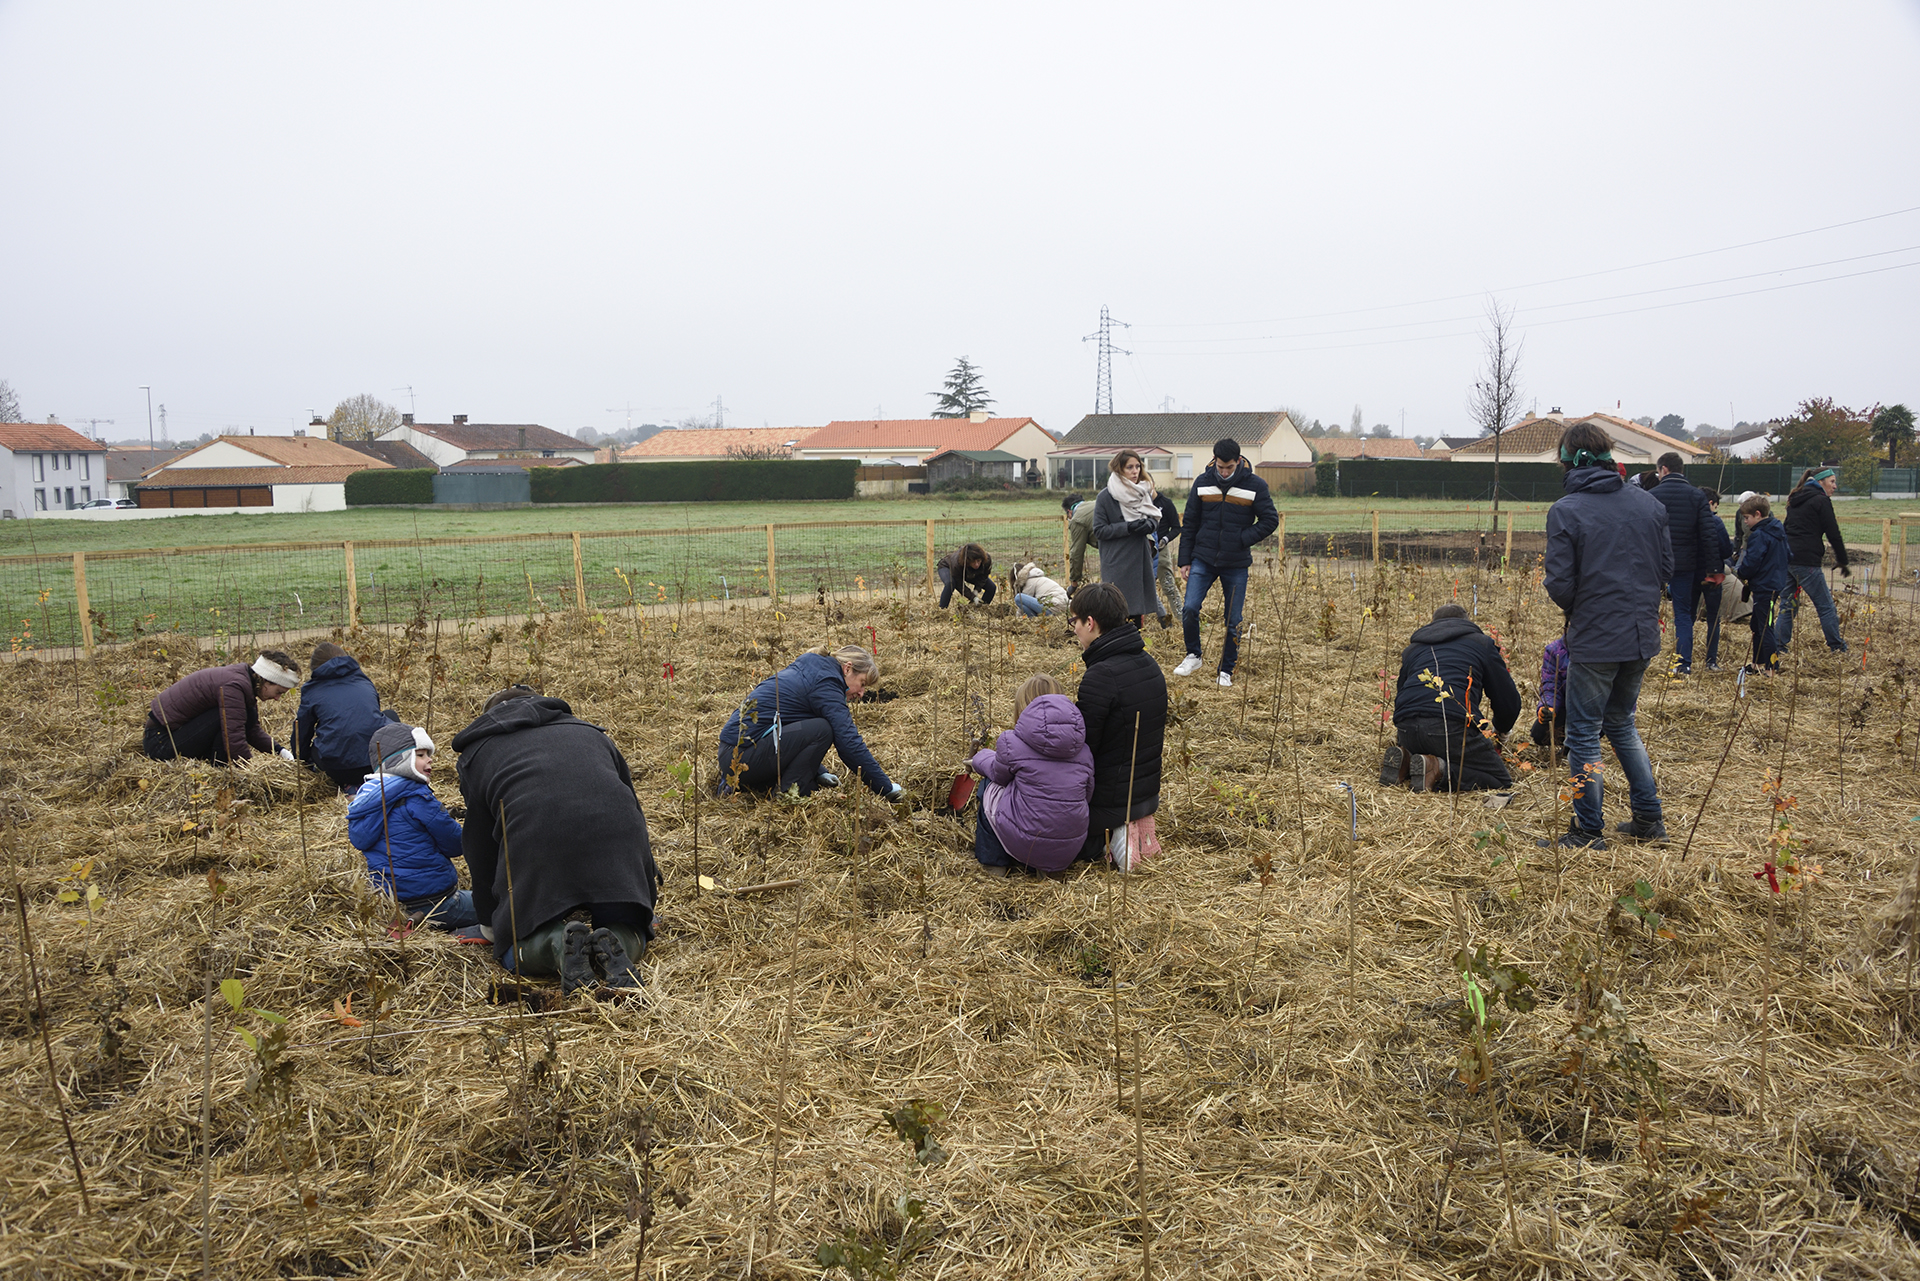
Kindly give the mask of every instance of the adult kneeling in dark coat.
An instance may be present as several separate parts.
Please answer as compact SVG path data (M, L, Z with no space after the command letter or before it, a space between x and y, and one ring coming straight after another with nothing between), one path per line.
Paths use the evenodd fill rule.
M1385 786L1408 779L1413 756L1426 758L1422 777L1426 790L1492 790L1511 786L1511 774L1494 744L1482 734L1481 700L1491 705L1493 729L1502 736L1513 727L1523 704L1498 645L1470 620L1464 607L1451 603L1436 608L1430 623L1416 631L1404 651L1393 716L1398 738L1382 767L1381 781Z
M656 888L660 879L627 762L603 730L572 715L568 703L518 685L492 695L483 714L453 738L467 810L461 845L471 873L474 909L501 965L520 974L559 974L567 991L604 981L609 988L639 985L631 964L643 957L653 929Z
M1086 730L1086 744L1094 761L1094 787L1089 806L1090 833L1079 857L1097 860L1106 851L1110 833L1155 813L1158 804L1168 697L1166 681L1158 663L1145 652L1142 634L1128 617L1129 602L1117 587L1105 582L1085 587L1072 599L1069 622L1086 664L1076 699Z

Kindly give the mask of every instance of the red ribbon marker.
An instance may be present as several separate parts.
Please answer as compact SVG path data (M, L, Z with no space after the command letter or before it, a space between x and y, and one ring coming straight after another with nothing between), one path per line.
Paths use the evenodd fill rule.
M1755 880L1763 879L1767 881L1771 893L1780 893L1780 889L1776 874L1776 866L1771 862L1765 862L1761 872L1752 873Z
M870 641L870 652L876 656L878 655L877 634L875 627L869 624L865 629L869 633Z
M667 661L663 666L663 678L671 683L675 673L673 662Z

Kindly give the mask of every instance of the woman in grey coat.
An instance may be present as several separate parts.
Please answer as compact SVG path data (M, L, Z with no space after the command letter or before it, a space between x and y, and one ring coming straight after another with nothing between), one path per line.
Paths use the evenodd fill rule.
M1109 481L1094 503L1094 534L1100 548L1100 581L1115 585L1126 598L1128 612L1138 624L1146 614L1157 612L1153 566L1153 540L1161 514L1155 502L1152 481L1147 478L1142 456L1133 450L1122 450L1111 460Z

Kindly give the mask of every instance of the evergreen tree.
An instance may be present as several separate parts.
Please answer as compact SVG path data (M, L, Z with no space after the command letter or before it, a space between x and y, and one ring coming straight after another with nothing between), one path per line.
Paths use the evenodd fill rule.
M983 384L979 370L962 355L945 380L940 391L929 393L938 402L932 417L939 418L966 418L974 411L989 409L995 401Z

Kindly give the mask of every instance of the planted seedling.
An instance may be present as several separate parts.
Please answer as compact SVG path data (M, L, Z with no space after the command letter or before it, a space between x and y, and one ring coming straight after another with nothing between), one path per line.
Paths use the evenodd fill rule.
M866 1239L854 1229L844 1230L838 1240L817 1246L814 1260L824 1268L840 1268L857 1281L893 1281L902 1275L906 1266L937 1234L933 1225L925 1221L926 1203L906 1192L893 1199L892 1208L897 1227L883 1221L876 1239ZM945 1116L942 1106L917 1098L883 1114L871 1130L888 1129L913 1148L915 1165L934 1165L946 1160L947 1154L934 1138L931 1130Z
M297 1165L289 1155L286 1136L293 1124L292 1094L295 1078L294 1064L285 1057L290 1043L286 1016L247 1005L244 985L239 979L230 977L220 981L219 992L235 1016L259 1020L259 1031L237 1026L235 1032L252 1056L245 1085L257 1116L268 1126L303 1211L309 1211L318 1203L314 1195L301 1190L300 1177L304 1159Z
M1573 1076L1576 1089L1585 1094L1585 1073L1590 1066L1598 1066L1617 1075L1642 1114L1650 1101L1662 1116L1667 1111L1667 1097L1658 1062L1652 1051L1632 1027L1622 998L1605 986L1598 958L1591 949L1569 942L1563 949L1564 967L1572 981L1574 999L1569 1034L1569 1052L1559 1071L1564 1076Z
M1489 871L1495 874L1502 865L1510 866L1515 882L1509 896L1517 902L1522 896L1521 867L1523 859L1521 853L1510 845L1507 825L1503 822L1490 829L1482 829L1474 833L1475 848L1489 857Z
M1656 894L1649 882L1643 879L1636 879L1617 896L1608 916L1610 926L1616 926L1629 921L1633 922L1627 929L1644 928L1648 937L1675 940L1677 936L1665 917L1654 908Z
M1462 1034L1468 1038L1458 1058L1458 1077L1471 1093L1494 1078L1489 1044L1505 1025L1496 1012L1503 1003L1511 1013L1528 1013L1537 1005L1533 978L1519 966L1503 962L1483 944L1471 954L1463 945L1452 959L1462 985L1463 1000L1458 1019ZM1505 1153L1497 1099L1489 1095L1490 1116L1500 1163L1510 1231L1515 1252L1522 1250L1512 1198L1511 1180Z
M93 858L74 862L65 876L59 878L60 889L55 900L64 905L83 904L87 914L87 922L90 927L93 923L93 913L96 906L103 902L103 896L97 887L90 879L94 863Z

